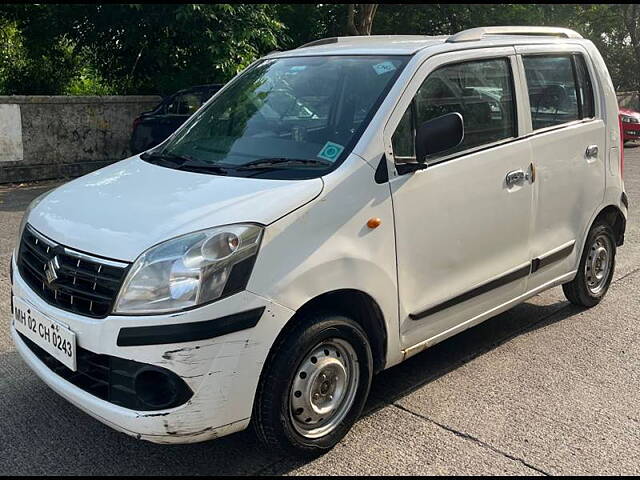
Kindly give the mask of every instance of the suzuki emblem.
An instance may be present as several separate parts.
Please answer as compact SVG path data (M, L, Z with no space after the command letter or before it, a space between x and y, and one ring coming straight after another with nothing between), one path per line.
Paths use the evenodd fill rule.
M58 279L58 271L60 268L59 260L56 255L54 258L47 262L45 269L45 273L47 282L50 286L54 281Z

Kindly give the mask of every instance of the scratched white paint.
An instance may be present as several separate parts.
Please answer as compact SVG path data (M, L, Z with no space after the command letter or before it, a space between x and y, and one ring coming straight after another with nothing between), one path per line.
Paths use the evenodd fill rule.
M0 104L0 162L19 161L23 161L23 150L21 116L20 105L14 104Z

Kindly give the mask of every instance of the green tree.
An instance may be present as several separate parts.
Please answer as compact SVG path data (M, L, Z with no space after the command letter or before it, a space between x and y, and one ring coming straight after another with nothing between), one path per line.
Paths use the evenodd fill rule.
M0 94L47 94L61 92L73 76L77 68L78 59L74 57L72 47L63 37L54 42L48 42L41 32L24 31L21 25L10 6L3 6L0 15Z
M226 81L258 57L277 47L284 26L274 18L275 7L267 4L108 4L101 5L56 4L27 4L5 6L0 11L0 15L14 23L22 34L26 58L41 69L46 63L77 77L85 65L92 65L90 70L83 69L105 83L111 91L119 93L168 93L186 85ZM58 94L65 89L60 83L50 85ZM23 90L35 93L35 89L23 84ZM67 60L76 60L76 65L69 65Z
M266 5L227 4L187 5L164 4L160 5L139 5L95 5L86 9L86 13L77 20L73 26L79 30L74 39L79 46L90 49L93 54L92 63L105 79L112 83L121 84L125 92L144 91L156 91L167 93L190 84L226 81L260 56L277 47L277 37L283 26L272 17L273 7Z
M610 4L601 4L597 5L580 5L577 15L578 29L583 35L592 40L602 54L607 65L617 90L640 90L640 78L638 74L640 70L640 10L637 4L620 5Z
M483 26L506 25L548 25L565 26L575 13L575 6L565 4L541 5L535 4L381 4L376 17L373 30L375 34L449 35L465 29Z
M144 4L2 4L0 8L0 93L42 94L106 94L169 93L188 85L226 81L257 58L274 49L290 49L320 38L354 34L404 34L443 35L478 26L495 25L549 25L573 28L594 42L603 54L617 89L640 90L640 48L640 6L612 4Z
M285 26L286 36L280 40L280 47L286 49L293 49L311 41L323 38L338 36L347 34L347 19L348 13L346 4L278 4L276 8L278 20Z

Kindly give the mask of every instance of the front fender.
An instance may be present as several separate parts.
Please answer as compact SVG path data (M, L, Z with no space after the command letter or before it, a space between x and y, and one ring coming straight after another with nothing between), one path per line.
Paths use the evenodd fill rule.
M340 168L324 178L325 186L318 198L267 227L251 279L247 288L253 292L296 311L307 302L322 294L341 289L355 289L366 293L377 302L384 316L387 333L387 367L397 363L402 359L399 347L398 304L395 253L395 236L391 198L388 184L377 184L374 179L375 170L358 156L351 155ZM378 217L381 221L380 227L372 229L367 226L367 220Z

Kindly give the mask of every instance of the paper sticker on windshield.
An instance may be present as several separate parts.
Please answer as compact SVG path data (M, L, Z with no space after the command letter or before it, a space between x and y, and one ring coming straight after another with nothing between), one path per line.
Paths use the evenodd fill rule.
M319 154L317 155L319 158L333 162L337 159L344 150L344 146L331 142L326 142Z
M390 61L385 61L380 63L379 63L372 66L375 71L378 75L381 75L395 70L396 66Z

